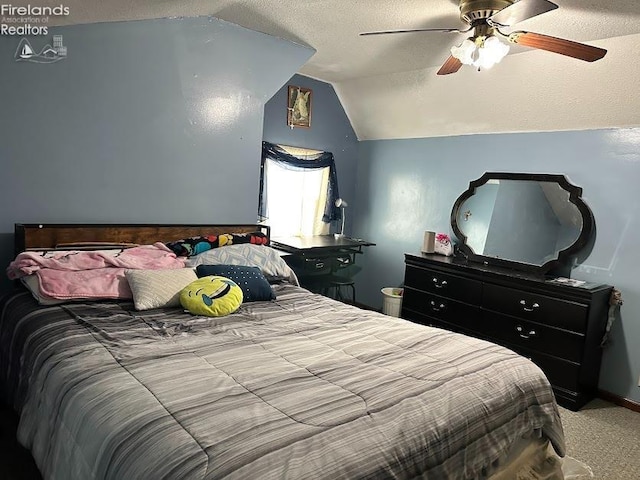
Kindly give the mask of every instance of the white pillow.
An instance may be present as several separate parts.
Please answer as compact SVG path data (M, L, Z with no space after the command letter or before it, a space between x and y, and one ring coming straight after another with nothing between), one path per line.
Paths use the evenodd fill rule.
M229 245L208 250L197 255L188 258L185 262L186 266L195 268L199 265L239 265L259 267L262 273L266 276L287 278L290 283L295 285L299 285L296 275L286 262L283 259L279 251L267 246L251 244L238 244L236 245Z
M43 293L40 289L39 279L37 274L31 274L26 276L20 277L20 280L23 284L31 293L33 297L37 300L40 305L56 305L67 302L68 300L54 298L47 295Z
M195 272L192 268L182 268L178 269L148 270L138 270L132 269L125 272L126 277L133 295L134 303L136 310L145 310L166 307L176 307L180 306L180 293L182 289L198 278Z

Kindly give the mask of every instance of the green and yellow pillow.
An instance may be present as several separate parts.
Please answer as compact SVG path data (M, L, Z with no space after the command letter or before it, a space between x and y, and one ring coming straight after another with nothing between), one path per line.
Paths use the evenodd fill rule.
M181 291L180 298L181 305L192 314L208 316L222 316L230 314L234 312L239 308L243 301L243 293L241 288L233 281L227 278L219 276L206 276L192 282Z

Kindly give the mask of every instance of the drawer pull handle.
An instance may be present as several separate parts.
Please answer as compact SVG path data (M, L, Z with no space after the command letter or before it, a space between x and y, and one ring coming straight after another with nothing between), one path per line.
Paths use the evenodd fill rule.
M438 306L435 301L431 300L430 303L431 310L435 312L439 312L445 309L446 308L446 304L442 303L441 302Z
M516 330L521 338L526 339L528 339L536 337L537 335L536 331L532 329L525 333L523 332L525 331L522 326L518 325L517 327L516 325Z
M435 276L433 279L434 286L437 288L445 288L448 284L446 280L444 280L440 282L438 280Z
M541 306L537 303L532 303L534 304L530 307L527 307L527 304L525 300L521 300L520 303L523 306L523 310L527 312L532 312L536 309L540 307Z

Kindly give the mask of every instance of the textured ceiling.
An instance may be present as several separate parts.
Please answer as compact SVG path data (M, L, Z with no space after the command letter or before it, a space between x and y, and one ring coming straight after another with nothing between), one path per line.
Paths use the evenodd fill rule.
M606 74L601 85L616 91L615 77L603 67L611 54L595 64L589 64L553 54L517 47L501 64L486 72L468 71L435 79L435 71L448 56L450 47L465 37L459 34L417 33L387 36L359 37L358 32L403 28L462 27L457 0L136 0L66 0L63 5L70 7L71 14L58 24L85 23L187 16L211 15L242 26L310 46L318 52L301 68L300 73L333 83L360 138L400 138L441 135L446 133L429 129L427 121L419 130L400 121L399 132L382 132L364 126L382 119L388 109L384 102L385 92L395 89L388 102L396 102L398 93L407 99L438 96L449 88L455 88L456 94L447 96L447 102L457 101L454 111L464 111L469 119L451 118L465 124L455 133L481 133L487 131L505 131L504 127L492 127L485 110L473 107L473 98L470 94L463 101L457 100L475 88L481 75L480 83L493 82L488 87L492 94L500 94L499 82L516 82L516 94L513 83L509 84L510 103L534 102L549 106L546 130L563 129L554 123L556 105L545 101L545 90L554 91L560 84L562 92L575 81L579 84L594 72ZM554 0L561 8L518 24L517 28L574 40L606 48L606 39L630 36L636 41L628 51L637 53L637 36L640 32L640 0ZM360 86L379 98L372 118L361 118L359 112L363 110ZM523 131L540 128L538 120L529 126L520 114L514 124L508 112L502 112L503 122L511 125L506 131ZM446 124L448 103L434 101L433 107L439 123ZM608 126L621 126L640 123L636 118L615 119L607 117ZM510 61L510 57L530 58L539 70L527 71L525 59ZM526 89L527 74L545 77L535 79L533 92ZM45 0L37 5L59 5L61 0ZM561 57L549 60L552 68L545 70L545 57ZM616 69L625 64L619 60ZM483 125L480 131L472 125ZM514 72L524 77L514 78ZM585 124L584 128L595 128Z

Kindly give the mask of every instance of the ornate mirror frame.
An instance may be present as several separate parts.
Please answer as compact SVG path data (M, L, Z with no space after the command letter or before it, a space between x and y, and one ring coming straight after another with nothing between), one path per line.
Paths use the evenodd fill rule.
M544 275L551 271L567 276L570 271L572 261L582 249L588 245L592 238L595 228L595 223L593 214L588 206L581 197L583 188L571 184L563 174L508 173L504 172L486 172L479 178L470 182L467 190L460 195L453 205L450 220L453 231L458 240L458 249L469 261L511 268L516 270ZM569 193L569 202L575 205L582 216L582 229L577 239L566 248L558 252L557 257L541 265L525 263L475 253L467 243L467 238L462 232L458 225L457 220L460 210L465 201L473 195L478 187L486 184L491 180L516 180L550 182L557 183L561 188Z

